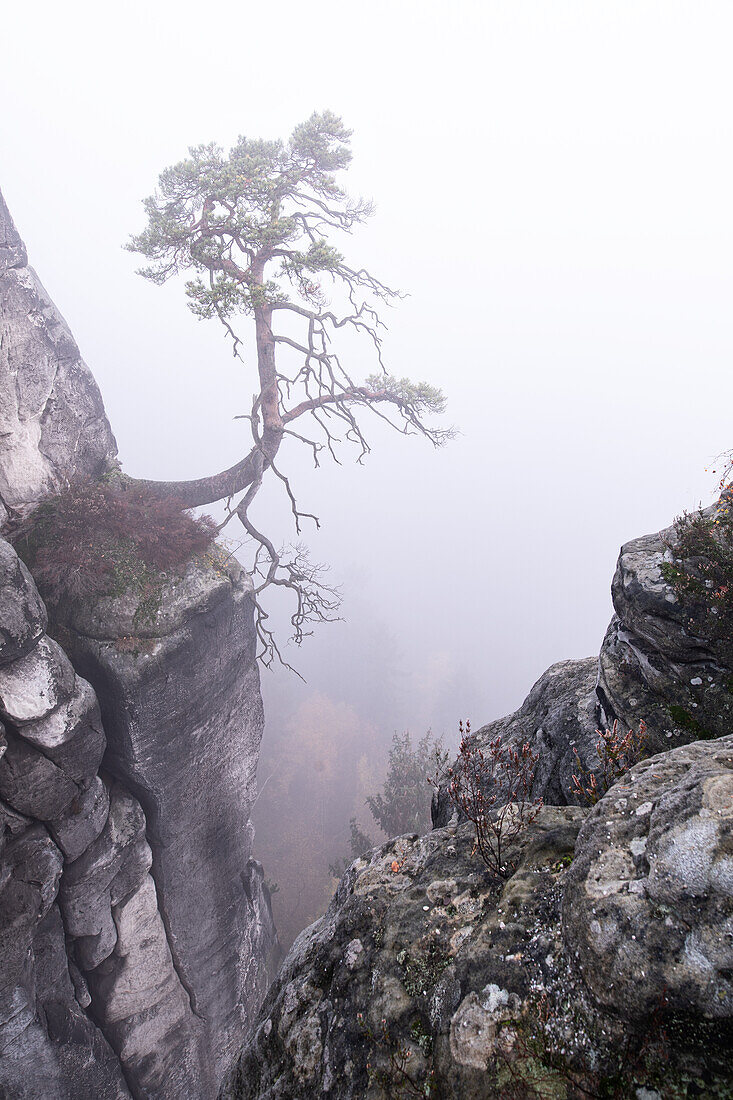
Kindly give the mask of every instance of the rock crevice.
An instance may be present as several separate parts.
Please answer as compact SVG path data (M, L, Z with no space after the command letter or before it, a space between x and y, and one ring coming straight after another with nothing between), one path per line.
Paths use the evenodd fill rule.
M218 567L218 552L190 565L182 576L162 577L159 606L141 615L132 591L85 606L55 608L51 625L30 573L7 542L0 538L0 1096L15 1100L210 1099L238 1048L265 986L275 934L262 870L253 860L250 816L263 714L254 651L251 584L236 566ZM65 323L28 264L24 247L0 196L0 530L76 477L97 477L115 458L115 445L98 390Z

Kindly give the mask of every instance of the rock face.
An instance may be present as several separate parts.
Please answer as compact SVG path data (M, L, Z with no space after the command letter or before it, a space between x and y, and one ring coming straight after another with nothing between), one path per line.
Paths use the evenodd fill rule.
M601 649L597 693L607 721L617 718L622 727L638 726L640 717L647 722L652 750L660 751L692 740L719 737L733 731L733 673L721 648L708 638L696 634L689 607L684 605L661 575L662 562L672 560L668 547L676 541L674 527L630 542L622 548L611 590L616 614L609 627Z
M1 875L0 1020L0 1084L10 1097L152 1097L166 1099L215 1096L222 1075L241 1045L251 1014L264 993L275 934L261 868L251 858L252 830L248 817L262 725L248 579L235 567L191 566L174 590L163 593L161 622L150 620L145 637L100 638L80 633L84 622L93 634L101 621L128 630L124 597L116 620L113 602L86 619L81 608L65 634L77 668L88 667L105 705L104 726L94 688L77 674L64 649L44 633L45 612L30 577L7 543L0 543L6 583L0 590L0 617L13 628L6 631L0 670L0 715L3 733L0 766L0 796L5 825Z
M620 731L638 730L642 718L647 725L647 754L664 751L697 739L719 737L733 730L733 672L719 646L692 631L689 612L662 576L662 563L673 560L669 547L675 540L675 528L670 528L623 545L611 587L615 613L602 644L599 658L560 662L544 672L516 713L491 722L471 735L481 748L496 738L516 746L527 740L539 757L533 792L550 804L561 805L579 801L572 791L577 751L586 770L597 770L597 729L610 728L617 719ZM433 820L438 827L448 823L453 811L444 787L434 799Z
M326 915L297 938L264 1005L257 1030L222 1091L222 1098L282 1100L309 1095L339 1100L386 1095L432 1095L424 1087L434 1082L442 1097L488 1097L486 1066L496 1044L500 1024L515 1015L536 976L556 975L562 873L584 815L582 809L546 808L525 840L517 873L505 885L488 874L472 853L470 826L448 827L426 835L399 837L355 862L344 876ZM401 1077L401 1064L412 1084Z
M1 1100L188 1100L213 1098L264 991L275 934L261 867L251 858L252 828L248 818L263 721L255 659L251 585L238 568L220 563L216 551L177 578L161 576L160 590L142 608L133 593L54 613L52 625L31 577L9 544L0 538L0 1092ZM0 527L76 475L95 476L114 458L115 446L97 389L68 330L27 263L24 249L0 197Z
M4 823L0 908L3 923L0 968L0 1082L9 1096L86 1098L128 1096L182 1097L215 1095L217 1080L206 1024L196 1014L176 968L151 867L152 855L146 834L146 819L140 803L101 769L106 742L96 695L88 683L77 675L61 647L42 632L29 652L21 652L37 616L38 598L27 572L8 568L9 584L0 590L0 612L23 604L35 615L0 669L0 714L4 730L0 785ZM2 557L12 564L12 549L3 543ZM26 590L18 593L17 576L21 575Z
M119 1062L105 1037L85 1011L90 1001L81 975L68 955L59 895L65 869L64 853L51 836L73 816L75 840L71 855L81 855L103 832L107 814L87 811L89 793L102 784L97 775L105 744L98 707L89 686L77 676L60 648L44 634L45 612L31 579L6 542L0 541L0 619L12 627L5 630L0 669L0 715L3 730L0 764L0 1008L0 1093L9 1097L129 1097L129 1091ZM107 936L107 954L114 950L116 936Z
M595 754L596 730L603 719L596 691L599 664L595 658L560 662L550 667L539 679L518 711L507 717L494 721L472 734L473 740L482 746L499 737L502 741L516 746L528 740L539 759L535 775L535 793L550 804L561 805L571 802L572 773L576 768L573 749L577 748L584 760L594 760ZM438 791L433 803L433 819L436 825L446 825L454 812L444 787Z
M264 1005L255 1031L221 1090L222 1100L275 1100L308 1095L359 1100L383 1095L451 1098L628 1096L643 1100L699 1096L733 1097L733 731L731 672L719 647L695 633L691 616L661 575L673 529L623 546L613 584L615 614L598 659L556 663L539 680L520 709L471 735L479 748L496 738L515 746L527 740L539 755L533 793L547 803L505 854L513 867L506 882L489 872L473 852L474 827L458 821L444 788L433 802L435 830L427 836L398 838L350 866L326 915L297 939ZM591 810L570 804L576 750L587 769L597 768L596 730L618 721L623 733L644 718L648 728L647 754L657 752L623 775Z
M325 917L299 936L266 1000L255 1033L223 1086L222 1100L274 1100L311 1095L348 1100L385 1095L428 1096L465 1100L499 1096L729 1097L733 1094L731 982L733 894L731 867L731 736L720 741L683 747L638 765L592 809L545 806L508 853L516 868L505 881L489 873L473 851L472 825L439 828L425 837L400 837L351 865Z
M586 980L596 999L611 1009L640 1018L653 1011L663 995L671 1008L710 1019L733 1017L733 739L733 734L717 741L694 743L643 762L630 771L591 812L581 831L565 894L564 913L565 938L578 955Z
M57 490L72 476L98 474L116 457L116 446L97 386L67 326L27 261L26 251L0 193L0 440L0 530L9 516L20 514L46 494Z
M152 870L176 970L205 1029L214 1077L219 1080L239 1049L252 1012L265 993L267 970L263 963L273 949L274 931L261 868L252 858L253 829L249 821L263 721L255 648L251 580L235 562L190 565L183 576L167 582L161 590L159 608L138 621L135 597L107 598L74 610L63 635L76 667L93 682L100 701L108 743L106 766L141 801L153 856Z

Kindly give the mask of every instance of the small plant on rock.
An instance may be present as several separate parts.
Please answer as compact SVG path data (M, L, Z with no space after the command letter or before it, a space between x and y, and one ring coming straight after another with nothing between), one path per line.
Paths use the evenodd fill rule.
M573 783L569 791L587 805L593 805L632 767L644 758L647 737L645 720L641 719L637 733L632 729L622 736L618 729L618 720L614 721L612 729L596 730L599 738L596 744L596 750L600 764L600 769L597 773L584 767L577 749L573 749L577 766L577 774L572 775Z
M670 1055L668 1038L664 1025L665 999L661 998L656 1008L637 1030L630 1028L611 1050L607 1048L600 1026L592 1037L596 1052L595 1056L580 1043L563 1035L544 992L527 1010L523 1019L505 1025L507 1042L498 1044L490 1068L495 1076L493 1096L500 1100L625 1100L632 1097L648 1096L683 1097L703 1094L672 1089L662 1094L654 1087L666 1082ZM603 1057L597 1057L603 1047Z
M491 741L484 752L471 738L469 722L459 724L461 740L458 758L454 767L448 769L448 797L457 810L475 826L474 852L478 852L489 870L500 877L509 878L517 864L507 859L506 848L536 817L543 803L542 797L533 799L531 794L539 755L525 742L517 749L502 743L501 737Z
M717 508L709 512L684 513L675 523L675 540L666 544L667 551L672 560L663 562L661 568L662 575L682 601L690 607L691 613L688 625L700 629L721 647L722 655L727 663L733 661L733 500L731 488L722 486L724 490Z
M123 477L103 482L76 481L58 495L45 499L13 533L12 539L17 551L29 567L44 598L51 602L120 593L129 589L137 591L142 608L155 605L161 571L178 569L191 558L209 549L216 538L216 524L208 517L194 517L174 500L163 498L154 491L139 484L128 485Z
M428 1033L418 1021L414 1022L411 1031L417 1047L423 1052L426 1065L422 1073L412 1066L413 1052L409 1045L394 1038L391 1034L385 1019L381 1019L380 1034L375 1034L362 1013L357 1013L357 1021L371 1047L371 1051L366 1066L370 1086L375 1085L391 1100L407 1100L411 1098L426 1100L437 1095L435 1073L432 1063L432 1042ZM379 1058L382 1066L375 1065L374 1058Z

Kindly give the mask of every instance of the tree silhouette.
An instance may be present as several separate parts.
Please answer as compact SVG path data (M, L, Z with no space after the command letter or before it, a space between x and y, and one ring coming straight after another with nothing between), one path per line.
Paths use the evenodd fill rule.
M340 444L353 444L358 462L370 451L359 416L366 409L405 434L420 433L437 446L452 436L452 430L429 426L424 417L445 410L441 390L388 374L382 359L383 322L378 311L402 296L362 268L350 266L330 239L350 232L373 214L371 203L351 200L336 178L351 163L350 134L338 117L325 110L297 126L287 142L240 138L227 156L215 143L190 148L188 158L165 170L159 177L159 191L144 202L148 226L126 246L152 262L139 273L159 285L181 272L193 275L185 284L191 310L200 318L218 320L231 340L233 353L245 362L241 319L248 319L256 350L256 380L252 406L240 416L250 424L251 448L232 468L194 481L150 482L159 493L189 508L226 500L229 518L237 515L251 541L260 658L268 665L280 654L259 598L265 588L275 585L289 590L294 600L291 622L296 643L309 632L305 624L332 619L338 608L338 592L325 585L302 544L280 550L251 522L251 506L266 474L277 478L283 487L299 536L304 519L319 525L317 516L300 510L290 479L277 461L283 440L289 437L306 447L316 467L325 454L338 463ZM369 343L379 370L357 382L336 349L336 337L351 329Z

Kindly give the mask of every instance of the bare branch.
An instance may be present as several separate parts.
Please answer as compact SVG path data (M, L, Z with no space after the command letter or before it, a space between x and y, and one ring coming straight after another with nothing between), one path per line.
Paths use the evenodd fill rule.
M280 465L279 450L286 435L309 447L316 468L325 452L337 463L343 447L353 445L358 463L371 451L361 425L361 409L368 410L404 435L422 434L437 447L451 437L451 430L432 427L426 417L443 411L443 396L433 387L392 377L383 360L381 308L405 297L362 267L352 267L332 243L366 221L374 210L369 202L350 200L337 181L337 174L348 166L350 133L336 116L323 111L296 128L287 143L239 139L228 155L215 144L190 148L188 158L166 170L159 179L160 191L144 202L149 224L128 246L152 262L142 273L157 284L184 270L192 275L185 287L191 309L199 318L219 321L235 355L243 363L240 318L249 318L256 348L256 388L250 412L236 417L248 423L251 440L250 452L235 465L214 476L186 482L153 482L156 491L193 507L224 499L226 514L220 530L237 514L251 542L251 573L255 580L255 619L261 659L266 664L282 659L260 599L268 587L285 587L296 604L291 619L296 644L307 635L306 623L331 621L338 607L337 592L321 582L320 567L312 566L303 547L279 551L251 520L251 507L268 471L283 484L298 535L304 518L320 524L316 515L300 510L289 476ZM360 381L338 354L339 337L350 329L366 342L381 372ZM273 317L291 322L287 331L275 331ZM311 431L300 426L310 416Z

